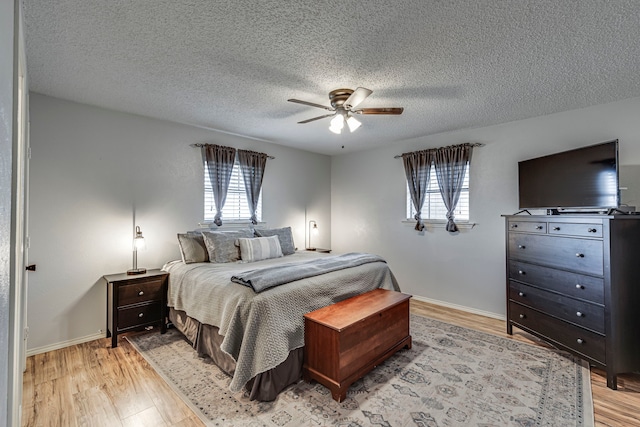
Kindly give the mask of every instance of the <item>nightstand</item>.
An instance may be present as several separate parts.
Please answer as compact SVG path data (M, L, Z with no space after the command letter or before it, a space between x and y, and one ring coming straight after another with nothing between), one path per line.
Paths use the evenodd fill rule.
M310 251L314 251L320 253L330 253L331 251L331 249L321 248L316 248L310 249L308 248L305 250Z
M129 275L125 273L107 275L103 276L107 283L107 337L112 337L112 348L117 347L117 335L123 332L159 325L162 333L166 333L166 296L169 273L157 269L149 270L145 274Z

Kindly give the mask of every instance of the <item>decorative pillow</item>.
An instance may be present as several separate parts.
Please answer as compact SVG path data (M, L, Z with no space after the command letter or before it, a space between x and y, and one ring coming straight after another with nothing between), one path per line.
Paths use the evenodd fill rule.
M295 253L295 247L293 239L291 227L283 227L285 228L269 229L255 229L255 236L261 237L278 236L283 255L289 255Z
M247 229L248 230L243 230L223 232L202 232L207 250L210 262L219 263L234 262L240 260L240 253L239 248L236 244L236 240L239 238L250 238L254 236L251 230Z
M187 263L209 262L209 258L206 246L205 245L203 236L190 233L185 234L177 234L182 258L183 262Z
M240 248L241 256L243 262L252 262L267 259L278 258L283 256L278 236L272 236L268 237L246 238L238 238Z

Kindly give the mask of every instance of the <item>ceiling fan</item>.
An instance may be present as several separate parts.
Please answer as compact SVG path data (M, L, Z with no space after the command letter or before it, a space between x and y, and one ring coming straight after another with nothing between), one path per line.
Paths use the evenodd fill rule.
M331 107L296 99L287 99L292 102L324 109L333 113L327 114L298 122L299 124L303 124L329 117L334 117L331 121L330 130L336 134L340 134L346 122L351 132L355 131L362 124L353 115L358 114L401 115L404 109L400 107L384 108L364 108L356 109L356 107L368 97L373 91L359 86L356 90L348 89L337 89L330 92L329 97Z

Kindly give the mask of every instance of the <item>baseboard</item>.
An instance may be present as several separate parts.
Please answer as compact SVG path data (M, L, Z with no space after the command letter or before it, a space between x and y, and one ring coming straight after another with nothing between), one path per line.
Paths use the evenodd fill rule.
M98 339L105 338L105 333L97 333L94 334L78 338L49 345L41 347L30 349L27 350L26 355L27 357L51 351L60 349L74 345L80 344Z
M413 299L419 301L454 309L466 312L500 320L506 320L506 316L486 311L464 306L442 301L432 299L415 295L413 295Z
M104 338L106 334L102 333L98 333L90 335L41 347L30 349L28 349L26 355L27 357L63 348L82 343ZM413 299L428 303L455 309L466 312L500 320L505 320L506 316L498 314L446 302L415 295L413 295Z

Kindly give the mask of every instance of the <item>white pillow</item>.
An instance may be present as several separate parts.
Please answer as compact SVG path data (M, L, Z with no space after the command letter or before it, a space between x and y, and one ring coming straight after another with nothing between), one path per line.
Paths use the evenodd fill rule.
M267 259L283 257L283 255L278 236L274 235L269 237L243 238L238 238L240 249L241 258L242 262L252 262Z

